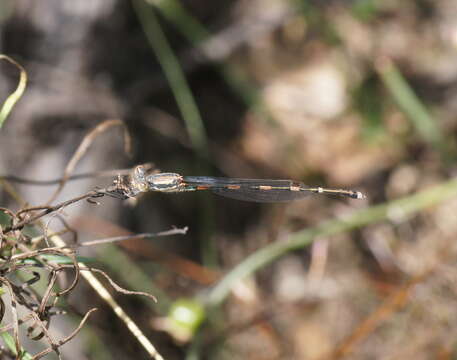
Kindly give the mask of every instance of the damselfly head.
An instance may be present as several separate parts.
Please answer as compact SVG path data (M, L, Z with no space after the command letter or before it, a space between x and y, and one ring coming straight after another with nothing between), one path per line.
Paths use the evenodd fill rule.
M122 199L126 199L133 196L129 181L128 176L124 176L118 175L111 186L108 186L104 192L107 195L117 198Z

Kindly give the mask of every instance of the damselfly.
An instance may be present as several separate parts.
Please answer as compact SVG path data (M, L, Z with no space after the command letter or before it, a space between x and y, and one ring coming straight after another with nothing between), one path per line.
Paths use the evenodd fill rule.
M136 196L140 193L152 191L171 193L187 192L191 191L208 190L218 195L239 200L255 202L285 202L300 199L312 194L320 194L341 196L356 199L361 199L366 198L361 192L357 191L338 189L331 189L319 187L309 187L300 182L289 180L242 179L238 178L211 177L205 176L184 176L174 173L155 173L149 174L144 167L140 165L135 168L131 175L121 178L119 176L110 192L113 195L126 198Z

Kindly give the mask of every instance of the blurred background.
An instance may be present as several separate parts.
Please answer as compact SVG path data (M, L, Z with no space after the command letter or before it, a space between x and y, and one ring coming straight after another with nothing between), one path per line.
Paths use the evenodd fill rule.
M114 127L98 136L74 173L126 168L151 161L162 172L229 177L294 179L310 185L352 189L364 192L368 199L356 200L315 196L288 204L256 204L218 197L206 193L146 194L133 203L104 197L98 206L83 202L65 210L66 219L78 233L80 241L139 232L155 232L188 225L188 234L102 246L81 250L125 288L153 293L158 299L157 305L145 298L115 294L117 300L138 324L165 359L409 359L452 359L457 356L455 335L457 329L455 249L457 198L439 192L434 206L425 208L413 195L452 179L456 169L457 97L457 1L418 0L253 0L213 1L161 0L137 1L3 0L0 4L0 53L13 57L26 69L29 79L27 89L0 131L0 172L37 180L57 179L87 133L105 120L121 119L132 134L133 154L125 154L121 129ZM64 306L71 314L55 322L51 330L60 338L72 331L83 313L93 306L100 308L76 338L61 349L65 359L145 359L149 356L93 290L81 281ZM248 256L319 227L309 242L273 254L265 250L267 260L254 264ZM97 186L107 186L113 178L70 181L55 202L77 196ZM11 184L31 206L46 202L56 187ZM0 94L2 103L17 85L18 72L10 63L0 62ZM371 211L373 206L411 197L413 211ZM1 188L1 207L19 209L13 198ZM229 273L238 280L217 295ZM327 227L343 223L349 218L354 224L333 232ZM229 272L237 268L245 277Z

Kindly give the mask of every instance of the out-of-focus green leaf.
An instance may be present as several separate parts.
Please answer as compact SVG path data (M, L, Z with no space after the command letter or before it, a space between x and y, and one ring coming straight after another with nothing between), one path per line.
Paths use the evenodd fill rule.
M0 226L5 227L11 225L11 216L6 213L2 211L0 211Z
M170 308L168 319L170 322L170 327L169 331L174 334L176 338L187 339L191 339L204 320L206 316L204 307L201 303L194 299L183 298L174 302Z
M17 354L17 351L14 338L7 332L4 332L0 334L6 346L15 354ZM26 351L22 349L21 351L20 349L21 354L20 359L23 360L32 360L33 357Z
M352 7L352 12L354 16L363 21L369 21L376 17L377 14L379 10L377 5L376 0L357 0L353 2Z
M2 0L4 1L0 1L0 24L4 22L10 18L13 13L14 9L14 0Z
M382 85L378 79L372 76L362 83L356 90L353 95L354 104L363 119L362 128L362 132L365 138L369 140L373 140L385 134L385 130L383 122L383 118Z

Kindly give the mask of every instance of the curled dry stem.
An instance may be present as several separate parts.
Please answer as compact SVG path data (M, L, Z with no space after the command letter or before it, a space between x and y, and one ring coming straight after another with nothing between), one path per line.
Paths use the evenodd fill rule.
M32 357L33 360L37 360L50 353L54 351L58 354L58 349L63 345L73 339L80 331L86 322L91 313L97 310L96 308L91 308L85 315L78 326L71 334L64 338L56 342L54 341L53 340L50 347L36 354Z
M138 295L145 296L151 299L155 302L157 302L157 298L154 296L150 294L145 292L135 291L128 290L123 288L116 283L111 278L108 274L101 270L96 268L90 267L84 266L86 267L80 267L81 272L82 271L87 271L94 272L100 274L105 277L112 287L118 292L128 295Z
M65 168L63 175L58 187L46 204L50 204L56 198L63 188L68 179L75 168L80 159L84 156L95 139L97 137L102 133L108 129L113 126L122 126L124 130L124 141L126 154L131 152L131 140L124 122L118 119L113 119L102 122L98 125L90 132L86 135Z

